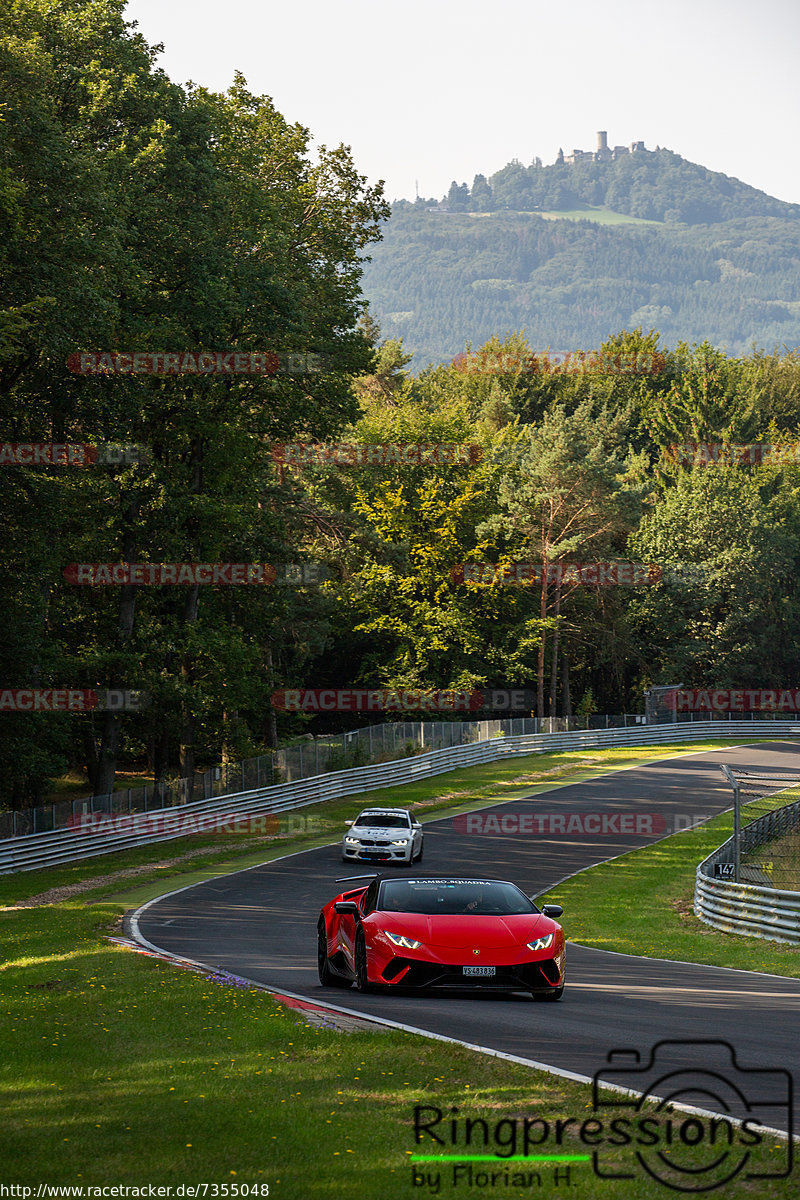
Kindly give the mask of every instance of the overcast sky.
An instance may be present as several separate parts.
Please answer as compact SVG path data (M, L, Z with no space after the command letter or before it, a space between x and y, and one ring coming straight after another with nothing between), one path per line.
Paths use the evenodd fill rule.
M148 41L165 43L161 64L172 79L225 91L237 69L244 73L253 92L269 95L285 118L307 126L318 143L351 145L357 169L372 182L385 179L387 198L423 196L442 196L453 179L471 184L475 173L490 174L515 157L527 165L536 154L549 164L559 149L594 149L596 130L607 130L610 145L642 140L649 150L661 145L709 168L729 174L784 200L800 203L800 154L795 136L800 88L800 2L794 0L574 0L567 6L543 0L413 0L392 4L367 0L130 0L126 11Z

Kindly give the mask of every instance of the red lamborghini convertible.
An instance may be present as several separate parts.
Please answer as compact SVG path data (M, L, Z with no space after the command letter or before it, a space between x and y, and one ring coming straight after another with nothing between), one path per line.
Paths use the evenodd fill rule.
M404 878L375 876L338 895L323 908L318 921L318 972L323 986L354 987L363 992L376 989L480 988L528 992L538 999L559 1000L563 992L565 973L565 941L562 927L553 919L563 913L560 905L545 905L541 910L513 883L489 879L449 878Z

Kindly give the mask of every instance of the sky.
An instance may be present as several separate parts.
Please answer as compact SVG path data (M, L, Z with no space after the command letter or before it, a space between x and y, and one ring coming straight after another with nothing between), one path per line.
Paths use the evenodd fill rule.
M472 184L475 173L490 175L511 160L553 162L559 149L595 149L597 130L607 130L610 145L644 141L646 148L667 147L689 160L737 178L783 200L800 203L800 156L792 132L800 106L800 4L795 0L574 0L562 6L547 0L404 0L403 5L370 0L224 0L130 0L125 13L149 42L165 44L159 64L175 82L199 84L221 92L241 70L252 92L269 95L285 119L307 126L317 144L351 146L356 169L372 183L384 180L387 199L443 196L452 180Z

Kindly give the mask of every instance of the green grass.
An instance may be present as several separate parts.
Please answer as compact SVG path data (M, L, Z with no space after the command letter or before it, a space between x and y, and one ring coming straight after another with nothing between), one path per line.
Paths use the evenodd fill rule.
M118 947L103 937L115 924L120 906L68 904L3 913L5 962L0 974L0 1091L3 1115L0 1174L3 1183L107 1184L268 1183L271 1196L294 1200L397 1200L423 1192L411 1186L411 1155L452 1152L430 1140L414 1145L413 1106L430 1105L489 1122L527 1118L584 1120L592 1117L589 1087L458 1047L397 1032L340 1034L317 1028L256 990L227 987ZM539 1193L589 1200L599 1194L589 1163L571 1163L569 1191L553 1190L553 1163L538 1167L547 1185ZM601 1186L610 1200L663 1195L662 1187L639 1180ZM559 1143L551 1136L535 1152L586 1155L592 1152L574 1136L575 1125ZM781 1152L772 1138L756 1156L762 1169ZM531 1021L546 1021L546 1006L530 1004ZM528 1189L503 1186L503 1197L531 1195ZM487 1152L481 1143L467 1147L462 1136L454 1149ZM445 1175L440 1194L459 1196ZM438 1170L437 1164L425 1163L418 1170ZM616 1162L632 1162L617 1150Z
M570 941L610 951L800 977L800 947L715 931L695 916L692 910L696 869L700 862L732 835L732 813L728 812L698 827L587 870L569 879L540 899L544 902L561 903L565 910L562 922ZM788 796L775 796L769 803L759 802L759 812L788 803Z
M196 835L39 870L0 876L0 908L56 888L68 887L106 875L153 865L153 878L136 884L117 880L95 887L93 897L121 896L132 906L178 886L267 861L290 852L332 843L344 834L344 822L370 803L410 807L424 821L467 811L488 803L500 803L548 789L587 780L610 771L629 768L682 753L696 753L742 743L742 738L690 742L674 746L592 749L528 755L475 767L463 768L417 782L358 794L344 799L307 806L283 815L285 830L279 837L261 838L251 835Z
M547 219L558 220L562 219L575 220L585 220L604 225L620 225L625 224L648 225L663 225L660 221L638 218L602 207L589 206L585 209L581 208L569 210L549 210L537 214Z
M639 225L664 225L662 221L638 218L612 210L602 206L587 206L568 210L500 210L490 213L469 213L470 217L487 217L527 215L537 216L550 220L585 220L604 225L634 224Z
M41 800L44 805L91 797L91 786L85 771L76 770L50 782L48 791ZM119 773L115 778L113 788L114 792L151 786L155 780L152 774L139 773Z
M131 900L120 888L155 894L177 885L339 836L343 820L368 801L411 804L424 818L559 785L560 776L542 772L566 770L563 783L713 744L690 743L685 747L560 753L501 762L290 813L328 823L255 845L246 838L188 838L54 869L0 878L0 904L126 868L143 870L135 880L105 882L76 898L36 908L4 908L0 913L0 1093L4 1123L0 1147L0 1182L8 1184L269 1184L270 1196L296 1200L397 1200L434 1193L411 1183L413 1155L486 1151L482 1145L447 1147L413 1141L413 1106L430 1105L487 1121L547 1119L551 1136L536 1152L575 1155L593 1152L574 1135L578 1122L593 1117L588 1086L454 1046L397 1032L340 1034L318 1028L256 989L225 987L109 942ZM440 1194L455 1198L491 1195L622 1200L665 1196L664 1186L643 1178L598 1184L587 1161L569 1163L569 1181L554 1182L555 1163L536 1165L543 1186L452 1187L449 1165L415 1162L417 1171L442 1171ZM756 1150L750 1169L768 1170L785 1149L772 1139ZM567 901L566 925L573 938L587 918L577 895ZM764 1195L742 1180L725 1188L726 1197ZM552 1135L555 1119L575 1118L559 1144ZM530 1021L545 1024L550 1006L530 1004ZM598 868L559 888L559 898L594 875ZM616 1150L617 1162L638 1171L628 1150ZM629 878L636 904L644 903L635 870ZM164 865L191 848L201 852L191 860ZM694 832L653 848L661 854ZM515 1162L513 1169L531 1172L533 1165ZM707 832L713 846L726 835ZM703 856L702 847L693 842L688 852ZM598 1069L608 1047L598 1046ZM619 890L613 897L619 919Z

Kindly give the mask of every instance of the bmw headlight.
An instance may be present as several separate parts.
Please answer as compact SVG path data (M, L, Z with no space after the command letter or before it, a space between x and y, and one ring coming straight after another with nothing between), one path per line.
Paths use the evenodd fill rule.
M351 845L358 845L361 843L359 838L347 835L344 840L346 844Z
M391 845L396 846L404 846L408 845L409 839L407 838L400 838L398 839L394 839L391 841Z
M420 947L421 943L411 938L386 931L383 931L385 935L390 941L395 946L408 949L416 949Z
M532 942L526 944L528 948L533 951L537 951L547 949L552 944L554 937L554 933L552 932L547 935L541 937Z

